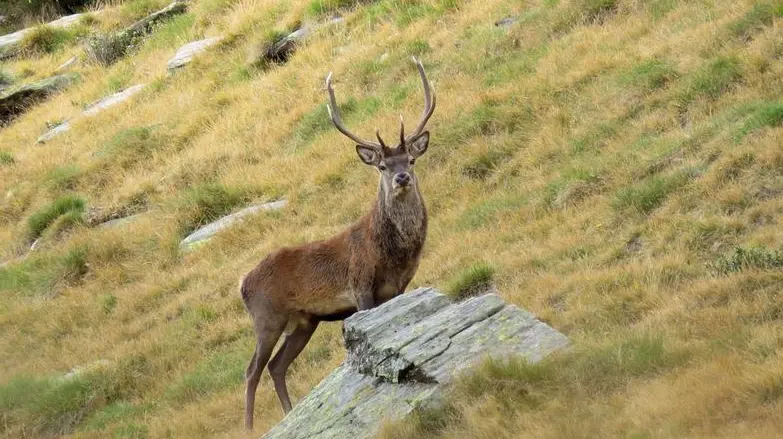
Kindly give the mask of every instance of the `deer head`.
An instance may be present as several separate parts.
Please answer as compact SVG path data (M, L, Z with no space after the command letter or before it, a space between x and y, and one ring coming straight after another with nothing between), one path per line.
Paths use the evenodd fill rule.
M396 196L405 194L412 190L417 189L417 182L413 167L416 159L426 152L429 141L429 132L424 129L435 108L435 96L431 89L422 65L420 61L414 57L412 58L418 69L423 84L425 99L424 109L420 122L412 134L406 136L404 126L403 118L400 114L400 132L399 143L391 148L382 139L378 130L376 130L377 142L365 140L352 133L342 124L331 81L332 73L327 76L326 83L330 101L327 107L331 120L338 130L356 143L356 150L359 157L365 164L375 167L381 173L381 184L385 193Z

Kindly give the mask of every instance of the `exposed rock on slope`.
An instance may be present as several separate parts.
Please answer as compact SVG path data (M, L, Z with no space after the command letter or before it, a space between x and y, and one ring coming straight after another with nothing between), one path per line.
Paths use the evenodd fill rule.
M205 243L209 239L217 233L229 227L238 221L261 211L277 210L283 207L288 203L285 199L272 202L266 203L251 206L232 214L219 219L196 230L180 242L180 249L184 251L192 250Z
M61 74L33 83L24 85L17 88L12 88L0 94L0 125L6 123L25 111L26 108L47 97L50 95L62 90L71 84L78 78L78 74Z
M121 91L95 102L89 106L81 113L80 117L93 116L106 109L129 99L144 88L145 84L139 84L127 88ZM59 134L70 130L71 125L69 120L50 130L37 139L37 143L43 143L50 140Z
M24 39L24 37L35 29L33 26L7 35L0 36L0 59L1 59L15 55L20 44ZM48 23L46 26L62 28L66 28L78 23L81 18L87 14L73 14L61 18Z
M569 344L568 338L538 320L531 314L512 305L507 305L497 295L489 294L452 304L447 297L433 289L422 288L394 299L372 310L358 313L345 321L344 333L347 357L343 364L325 379L291 411L285 419L265 435L265 439L350 438L354 439L371 437L383 419L401 419L418 407L438 404L445 384L451 381L457 374L489 356L496 358L519 355L534 363Z
M170 59L167 64L167 69L171 71L189 64L195 56L205 51L209 48L223 40L223 36L219 36L191 42L179 48L173 58Z

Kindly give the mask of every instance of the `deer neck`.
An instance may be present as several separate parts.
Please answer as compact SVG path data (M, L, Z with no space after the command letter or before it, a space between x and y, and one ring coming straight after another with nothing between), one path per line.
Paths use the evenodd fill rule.
M374 213L375 232L385 236L378 237L387 243L392 243L405 247L420 245L423 241L426 230L426 209L416 182L412 188L402 195L394 195L380 183Z

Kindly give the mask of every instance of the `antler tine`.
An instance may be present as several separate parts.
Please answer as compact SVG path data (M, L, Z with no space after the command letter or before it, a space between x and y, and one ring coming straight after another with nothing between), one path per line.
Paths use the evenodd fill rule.
M332 73L331 71L326 78L326 85L329 96L330 103L326 105L331 120L337 129L343 134L360 145L376 149L380 149L382 146L373 142L365 140L350 132L343 124L340 117L333 88L331 83Z
M425 97L425 106L420 123L411 135L405 138L406 141L413 139L422 133L426 124L434 111L436 102L434 91L431 89L429 81L428 81L421 61L412 56L412 59L416 65L420 75L423 85Z
M381 148L386 148L386 145L380 135L380 130L376 128L376 133L375 133Z
M400 117L400 144L403 145L405 144L404 123L403 114L401 112Z

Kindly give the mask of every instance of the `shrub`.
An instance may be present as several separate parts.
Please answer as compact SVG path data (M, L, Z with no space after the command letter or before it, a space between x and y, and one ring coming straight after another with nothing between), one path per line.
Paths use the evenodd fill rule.
M75 215L80 215L84 213L86 204L83 198L76 196L64 196L56 200L52 203L42 208L30 216L28 219L29 238L34 239L39 237L44 230L58 218L67 213L71 212Z
M453 298L460 300L471 297L486 291L491 287L495 272L495 268L491 265L485 262L481 262L473 265L460 273L450 281L446 289L447 293Z
M88 57L93 60L104 66L110 66L129 52L133 48L134 42L134 38L129 34L120 32L118 33L110 33L93 35L88 38L85 43L85 51Z

